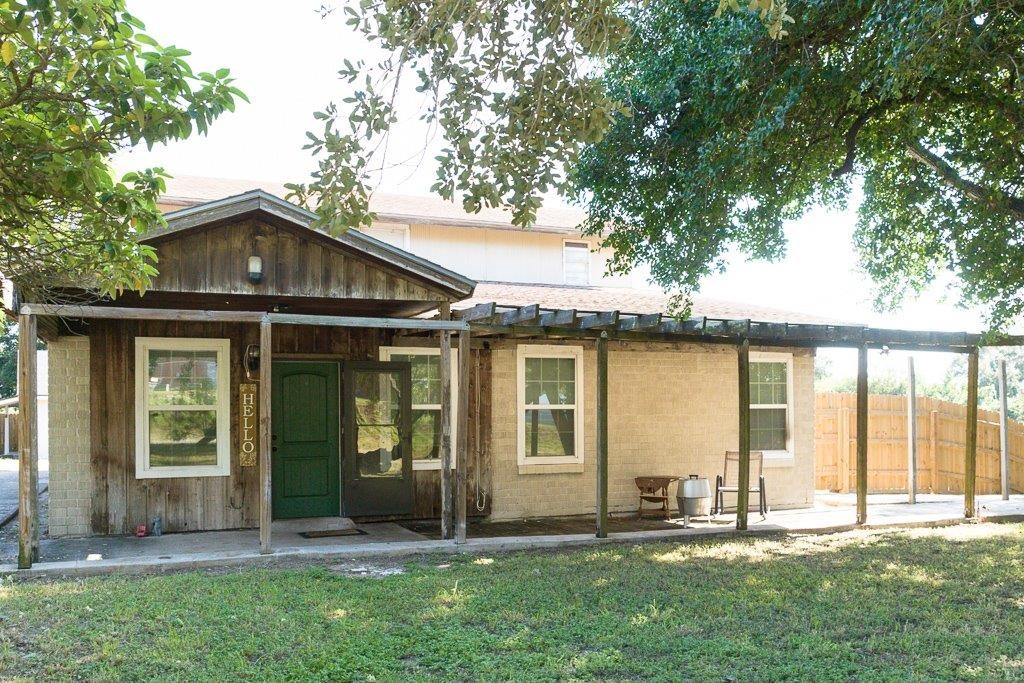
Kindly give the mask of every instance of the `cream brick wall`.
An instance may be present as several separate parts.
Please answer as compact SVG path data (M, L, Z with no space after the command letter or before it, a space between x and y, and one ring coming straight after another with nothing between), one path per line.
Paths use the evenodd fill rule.
M634 476L699 474L712 480L722 470L725 451L738 447L738 374L735 348L728 346L672 345L609 343L609 509L613 512L635 511L638 503ZM584 463L581 472L551 472L552 468L528 468L532 473L521 472L517 463L516 352L514 345L497 343L492 353L492 520L595 513L596 350L589 345L584 352ZM814 433L813 351L793 349L794 451L792 460L769 462L765 468L768 501L771 508L800 507L813 503ZM675 486L670 489L674 506Z
M90 534L91 501L90 494L90 428L89 337L69 337L60 338L48 344L49 368L48 390L49 396L49 518L48 533L50 537L81 536Z

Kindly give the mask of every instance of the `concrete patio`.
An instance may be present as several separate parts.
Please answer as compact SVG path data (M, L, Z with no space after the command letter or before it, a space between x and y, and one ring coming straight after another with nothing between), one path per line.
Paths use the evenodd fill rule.
M607 540L594 537L592 518L471 524L467 544L456 547L452 541L438 540L391 522L357 524L361 534L309 539L299 534L314 525L308 520L276 522L273 534L274 552L261 556L256 530L185 533L142 538L128 536L67 539L42 539L41 560L29 570L17 571L14 564L0 564L0 575L24 576L83 575L128 572L138 573L246 566L285 566L363 558L391 558L419 554L463 552L486 553L624 542L628 543L735 535L734 515L723 515L711 520L705 518L691 519L691 528L684 528L681 520L667 520L652 528L648 522L633 524L621 517ZM751 514L748 534L799 533L824 533L855 528L852 498L825 493L815 507L771 512L764 521L755 513ZM900 496L870 496L869 523L861 528L909 527L963 523L962 496L922 494L915 506L902 501ZM1016 495L1004 502L997 496L978 496L978 521L1024 521L1024 495ZM544 524L557 524L558 530L580 532L546 534ZM506 535L493 535L487 527L494 527Z

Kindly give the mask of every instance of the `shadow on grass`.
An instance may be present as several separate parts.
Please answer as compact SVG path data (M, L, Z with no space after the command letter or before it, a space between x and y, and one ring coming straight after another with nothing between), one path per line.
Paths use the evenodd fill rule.
M1024 525L977 525L945 529L665 543L559 552L535 552L483 558L419 559L407 565L405 575L360 579L322 567L298 571L255 570L216 575L197 573L141 578L120 577L0 586L0 676L216 680L241 678L282 679L438 678L447 679L578 679L713 680L735 675L739 680L906 680L1024 678Z

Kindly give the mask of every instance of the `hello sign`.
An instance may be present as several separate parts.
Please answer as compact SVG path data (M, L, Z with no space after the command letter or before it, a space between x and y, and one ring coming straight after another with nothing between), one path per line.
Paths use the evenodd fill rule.
M257 465L257 456L259 449L258 435L259 431L258 406L257 399L258 385L254 383L239 385L240 405L239 417L240 447L240 465L244 467L253 467Z

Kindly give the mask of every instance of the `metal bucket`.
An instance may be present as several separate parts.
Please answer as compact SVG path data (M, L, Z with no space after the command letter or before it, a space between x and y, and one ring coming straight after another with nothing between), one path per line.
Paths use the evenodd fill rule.
M690 477L681 481L677 494L677 501L679 509L686 519L692 516L707 516L708 503L711 497L711 487L707 478L690 475Z

